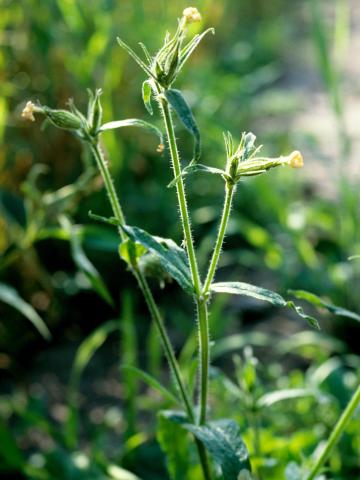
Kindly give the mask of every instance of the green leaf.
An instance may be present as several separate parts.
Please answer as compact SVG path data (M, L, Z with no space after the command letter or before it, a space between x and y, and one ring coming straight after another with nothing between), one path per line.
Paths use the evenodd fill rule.
M125 371L140 379L150 387L157 391L168 401L172 403L178 404L179 402L175 396L170 390L165 387L157 380L151 375L144 371L131 365L121 365L119 370Z
M339 316L343 316L360 322L360 315L356 313L341 307L332 304L325 301L321 298L315 294L307 291L301 290L290 290L289 293L299 299L305 300L315 306L320 308L324 308L331 313Z
M146 249L143 245L138 242L134 242L130 239L126 239L119 245L119 255L128 265L132 265L146 253Z
M5 303L11 306L17 310L31 322L38 331L45 339L49 340L51 337L50 331L42 319L31 305L22 299L17 291L13 288L4 283L0 283L0 300Z
M196 123L195 119L189 106L182 94L181 91L174 89L168 89L165 93L167 99L172 107L176 112L184 126L194 137L194 157L191 163L195 163L199 160L201 153L201 143L200 132Z
M227 175L225 171L214 167L210 167L205 165L199 164L192 164L190 165L189 165L183 169L181 174L179 175L168 184L167 187L170 188L176 185L180 178L193 173L202 172L221 175L221 176L226 177Z
M84 273L90 282L92 287L109 305L113 306L113 300L110 293L96 268L90 261L86 255L82 247L83 235L83 231L82 227L72 225L66 216L59 219L62 226L68 233L69 231L72 256L77 268Z
M307 397L314 397L318 396L318 392L310 389L302 388L295 388L291 389L285 389L267 393L260 397L257 401L257 405L261 408L270 406L274 404L285 400L289 400L302 398Z
M86 367L95 353L104 343L110 334L119 329L119 320L112 320L101 325L84 340L80 345L76 353L75 359L72 366L68 388L68 404L70 412L65 427L65 434L68 445L73 448L76 446L78 437L78 418L77 395L80 385L81 377Z
M208 33L216 34L214 28L208 28L208 29L203 32L203 33L196 35L195 36L181 51L180 55L179 72L183 66L188 59L201 41Z
M193 294L193 286L187 258L185 251L181 248L172 240L154 236L139 228L126 225L121 227L133 242L138 242L141 244L158 257L163 268L168 272L170 276L174 278L184 290L190 294Z
M229 293L231 294L248 296L271 303L272 305L280 307L287 307L295 311L299 316L303 318L313 327L317 329L320 329L318 322L315 318L305 313L301 307L296 305L291 301L287 301L280 295L270 290L264 288L241 282L220 282L218 283L213 283L210 288L211 291L219 293Z
M318 330L320 330L320 327L318 321L313 317L308 315L303 311L302 307L296 305L291 301L286 302L286 306L295 311L298 315L306 320L309 324L309 325Z
M347 259L351 261L354 260L360 260L360 255L354 255L352 256L351 256Z
M138 127L143 128L156 135L159 139L160 144L164 144L164 140L162 132L158 128L152 124L143 120L133 118L131 119L121 120L108 122L102 125L99 130L101 132L126 127Z
M212 292L223 293L229 293L231 294L248 296L271 303L273 305L282 307L287 305L287 303L282 296L270 290L249 284L241 282L220 282L218 283L213 283L210 288Z
M190 447L189 436L188 432L181 427L181 423L186 422L186 417L182 412L166 411L161 411L158 415L157 438L161 448L166 455L167 467L172 480L181 480L195 478L191 474L192 467L191 463L191 451L194 447Z
M118 37L117 36L117 40L119 44L138 64L144 71L146 73L151 77L153 77L156 81L156 78L151 71L147 66L133 50L124 42Z
M242 440L238 424L232 420L225 419L211 422L206 425L200 426L189 424L182 425L202 442L214 460L221 468L224 480L238 480L240 473L244 470L250 471L249 455L246 446Z
M151 101L152 89L150 80L145 80L142 85L142 96L144 104L146 109L150 115L153 115L153 109L151 103Z
M19 470L23 469L25 462L23 455L16 443L14 438L4 423L0 419L0 446L1 444L0 453L0 457L5 463L8 467Z

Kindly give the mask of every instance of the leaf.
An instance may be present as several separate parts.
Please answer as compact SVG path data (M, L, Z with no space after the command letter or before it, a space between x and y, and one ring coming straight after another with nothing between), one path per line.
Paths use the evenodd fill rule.
M112 464L107 466L107 473L110 477L111 479L118 480L141 480L141 479L132 473L114 464Z
M153 115L153 109L151 103L152 88L149 80L145 80L142 85L142 96L144 104L146 109L150 115Z
M318 330L320 330L320 327L318 321L313 317L308 315L303 311L302 307L296 305L291 301L286 302L286 306L295 311L298 315L306 320L309 324L309 325Z
M69 413L67 421L65 425L65 434L68 445L73 448L76 446L78 438L78 411L76 399L80 385L81 377L86 367L95 353L103 344L111 333L119 329L119 324L118 320L112 320L101 325L84 340L80 345L77 351L71 370L67 396L68 400Z
M168 272L170 276L174 278L184 290L190 294L194 293L187 257L185 251L176 244L173 240L156 237L137 227L125 226L120 226L133 242L138 242L141 244L158 257L163 268Z
M133 242L131 239L127 238L119 245L119 255L128 265L132 265L146 253L146 249L143 245L138 242Z
M156 81L156 78L151 71L147 66L133 50L124 42L118 37L117 36L117 40L119 44L138 64L149 76L154 78Z
M287 307L294 310L298 315L306 320L313 328L320 329L318 322L315 318L305 313L301 307L296 305L291 301L287 301L280 295L273 291L249 284L241 282L220 282L218 283L213 283L210 288L211 291L219 293L229 293L231 294L248 296L271 303L272 305L280 307Z
M179 402L175 396L170 390L165 387L157 380L151 375L144 371L131 365L120 365L120 370L123 370L131 374L136 377L137 377L145 383L150 387L157 391L168 401L172 403L178 404Z
M208 29L203 32L203 33L196 35L195 36L181 51L180 55L180 59L179 70L181 70L181 69L192 53L204 37L209 33L215 34L215 32L214 28L208 28Z
M172 180L166 187L170 188L176 185L180 178L185 176L189 174L200 172L204 172L208 173L222 175L220 176L226 177L227 175L225 171L220 169L200 164L192 164L185 167L182 171L182 173Z
M360 321L360 315L356 313L341 307L332 304L325 301L321 298L315 294L307 291L301 290L290 290L289 293L299 299L305 300L313 305L317 307L324 308L335 315L342 316L353 319L353 320Z
M301 388L294 388L292 389L285 389L267 393L260 397L256 402L259 407L267 407L279 402L286 400L298 399L311 396L316 397L319 393L311 389Z
M286 306L287 303L282 296L270 290L266 289L246 283L240 282L221 282L217 283L213 283L210 288L211 291L219 293L229 293L231 294L249 296L261 300L266 301L276 306Z
M347 259L351 261L354 260L360 260L360 255L354 255L352 256L351 256Z
M165 93L167 99L172 107L176 112L184 126L194 137L194 157L191 163L195 163L199 160L201 152L201 143L200 132L196 123L195 119L189 106L182 94L181 91L174 89L168 89Z
M143 120L133 118L131 119L113 121L103 124L98 131L103 132L109 130L121 128L126 127L138 127L143 128L156 135L159 139L160 144L164 144L164 140L162 132L154 125L150 123Z
M1 447L0 452L0 457L5 463L8 467L22 471L25 464L25 461L22 453L18 447L13 436L3 422L0 419L0 443Z
M42 319L31 305L22 299L17 291L13 288L4 283L0 283L0 300L5 303L11 306L17 310L31 322L42 336L47 340L51 339L51 334L48 328Z
M166 411L162 411L158 413L157 439L161 448L165 454L168 471L172 480L181 480L194 478L191 474L192 467L191 462L191 450L188 432L181 427L181 423L186 422L186 417L182 412Z
M71 224L68 218L63 216L60 220L62 227L69 232L71 249L73 259L78 269L84 273L90 282L92 287L108 304L112 306L114 305L113 300L109 291L96 268L90 261L86 255L82 247L83 233L83 229L79 226L75 226Z
M200 426L189 424L182 425L204 444L206 448L215 461L221 468L224 480L238 480L241 470L250 470L249 454L246 446L241 437L240 429L237 423L232 420L224 419L222 420L210 422L206 425Z

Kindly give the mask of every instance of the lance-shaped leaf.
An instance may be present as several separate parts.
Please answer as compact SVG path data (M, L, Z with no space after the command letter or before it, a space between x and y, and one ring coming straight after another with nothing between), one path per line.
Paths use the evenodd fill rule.
M286 302L286 306L295 311L298 315L306 320L309 324L309 325L318 330L320 330L320 327L318 322L317 319L307 314L303 311L302 307L298 306L291 301Z
M220 282L218 283L213 283L211 286L211 291L219 293L228 293L238 295L242 295L252 297L261 300L269 302L275 306L279 306L281 307L286 306L286 302L284 298L280 295L270 290L250 284L242 282Z
M219 293L227 293L252 297L261 300L266 301L277 307L287 307L295 311L299 316L303 318L313 327L317 329L320 329L318 322L315 318L305 313L301 307L294 304L294 302L285 300L282 296L277 293L267 289L253 285L241 282L220 282L218 283L213 283L210 288L211 291Z
M120 365L120 370L129 373L133 376L138 378L148 385L151 388L159 392L165 399L171 403L178 404L179 402L178 400L172 392L164 386L156 379L148 373L132 365Z
M133 119L128 119L108 122L108 123L103 124L98 131L103 132L109 130L127 127L138 127L143 128L154 134L159 138L160 144L164 144L164 140L162 132L158 128L152 124L143 120L137 119L131 118Z
M48 328L42 319L31 305L22 299L17 291L13 288L4 283L0 283L0 301L4 302L17 310L25 317L29 320L43 337L48 340L52 337Z
M327 302L318 296L313 293L307 291L301 290L290 290L289 293L293 295L299 299L305 300L315 306L320 308L324 308L331 313L336 315L350 318L357 321L360 321L360 315L356 313L346 309L342 307L337 306Z
M185 63L191 55L203 38L209 33L215 34L215 32L214 28L208 28L208 29L203 32L203 33L196 35L195 36L181 51L180 56L179 71L180 71Z
M117 40L119 44L136 62L144 71L146 73L151 77L156 78L153 74L150 69L141 59L129 46L118 37L117 36Z
M294 388L292 389L285 389L267 393L260 397L257 401L257 406L261 407L261 408L270 406L282 401L294 400L307 397L314 397L321 396L320 393L312 389L306 388Z
M200 426L189 424L182 425L204 444L209 453L222 470L223 478L227 480L237 480L242 471L250 471L249 455L246 446L241 437L240 429L237 423L232 420L226 419L210 422L206 425Z
M153 113L153 109L151 103L151 99L152 89L150 80L145 80L142 85L142 97L145 107L150 115L154 114Z
M227 178L227 174L224 170L213 167L210 167L206 165L200 164L192 164L185 167L182 171L182 173L175 178L168 184L168 188L170 188L176 185L180 178L193 173L202 172L220 175L225 178Z
M69 233L72 257L78 269L84 273L93 288L109 305L113 305L113 301L110 293L96 268L94 266L86 255L82 247L82 243L83 231L81 227L72 225L68 219L69 218L63 216L60 220L63 229Z
M167 99L172 107L176 112L184 126L194 137L194 156L192 162L196 163L199 160L201 152L201 143L200 132L196 123L195 119L189 106L182 94L181 91L174 89L168 89L165 93Z
M126 225L121 227L130 239L141 244L158 257L163 268L168 272L170 276L174 278L184 290L190 294L193 294L193 288L190 271L185 251L181 248L172 240L154 236L139 228Z

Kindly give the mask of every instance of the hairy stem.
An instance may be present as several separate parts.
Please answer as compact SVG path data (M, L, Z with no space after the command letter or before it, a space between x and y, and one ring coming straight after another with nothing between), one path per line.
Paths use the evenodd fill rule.
M144 276L139 269L134 270L134 274L138 282L143 294L154 321L157 327L170 368L176 384L180 393L185 409L190 421L193 422L195 417L191 402L183 381L179 366L176 359L170 340L168 336L161 316L147 282Z
M360 384L357 389L353 395L349 403L340 417L337 423L332 431L330 436L323 450L318 458L315 462L309 474L306 478L306 480L313 480L319 472L328 458L334 447L339 440L341 436L348 424L350 420L352 415L360 403Z
M118 198L116 192L112 178L109 170L108 165L103 152L99 144L99 140L95 140L90 142L92 152L94 156L99 170L103 179L105 186L113 212L113 213L119 224L124 225L125 223L125 217ZM126 237L125 234L120 227L118 229L120 237L123 241Z
M176 185L177 194L183 229L189 261L192 278L196 296L200 296L201 292L201 284L194 247L191 231L190 219L187 206L184 183L181 174L181 166L176 141L172 119L168 102L165 98L161 98L160 103L164 119L174 174L174 178L178 178Z
M210 263L206 279L204 283L203 294L206 295L209 290L216 271L225 235L230 214L233 196L235 190L235 186L231 184L226 184L225 193L225 200L220 224L215 246Z
M169 366L176 385L181 396L181 399L190 421L194 421L194 414L190 398L187 392L183 378L173 350L171 342L165 328L161 315L153 297L151 290L145 277L139 269L131 269L138 282L144 296L153 320L158 330ZM91 148L102 176L109 198L114 215L120 224L125 224L125 219L108 167L107 163L97 141L91 143ZM123 241L126 237L122 229L119 227L119 233Z
M199 424L201 425L206 423L207 413L207 405L208 389L209 377L210 355L210 342L208 318L207 302L203 299L197 300L198 325L199 347L200 369L200 390L199 397L200 403Z
M202 424L206 422L209 367L209 334L207 304L204 300L201 294L201 284L191 231L190 219L187 206L184 183L181 174L181 167L172 118L168 102L165 98L159 97L159 102L161 109L163 115L173 168L174 178L178 178L176 185L178 203L180 211L184 237L185 241L195 293L198 313L199 331L200 377L200 406L199 423ZM195 440L198 450L203 473L206 480L211 480L211 476L208 458L203 444L196 439Z

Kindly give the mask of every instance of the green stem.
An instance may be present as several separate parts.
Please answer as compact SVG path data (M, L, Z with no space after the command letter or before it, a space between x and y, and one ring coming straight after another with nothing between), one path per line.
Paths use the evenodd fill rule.
M220 224L216 242L212 257L210 263L206 279L204 283L203 291L203 295L207 294L209 290L216 271L226 231L231 209L232 201L235 190L235 186L231 184L226 184L225 190L225 200Z
M170 340L168 336L161 316L147 282L144 276L139 269L135 269L134 274L142 291L150 312L157 327L170 368L182 398L185 409L190 421L194 422L194 413L190 399L184 385L184 383Z
M171 157L174 174L174 178L178 178L176 185L177 194L183 229L189 261L191 273L196 295L199 297L201 294L201 284L194 247L191 231L190 219L187 206L184 183L181 174L181 166L178 152L173 124L171 115L169 105L166 99L160 97L160 103L164 119Z
M93 141L90 141L91 149L96 161L99 170L102 176L112 209L115 217L121 225L126 224L125 217L120 204L109 169L108 168L107 162L101 149L97 139ZM126 237L125 234L120 227L118 229L120 237L123 241Z
M201 425L206 423L207 413L207 405L208 389L209 377L210 355L210 338L209 333L208 312L206 300L202 299L197 300L198 326L200 367L200 391L199 395L200 403L199 424Z
M136 278L142 291L148 306L149 310L159 332L163 347L174 379L180 393L181 397L183 403L190 421L194 421L194 413L179 366L172 348L171 342L166 331L161 315L152 294L147 281L145 277L139 269L131 269ZM102 151L99 147L98 141L91 142L91 147L104 182L115 218L119 221L120 224L126 224L125 219L107 164ZM126 237L122 229L119 227L119 233L123 241Z
M306 480L313 480L316 476L328 458L335 445L339 441L340 437L347 426L350 420L352 415L360 403L360 384L357 389L353 395L349 403L342 414L334 428L329 438L325 447L313 466L309 474L306 478Z
M196 298L198 314L199 328L200 373L200 407L199 424L205 423L206 419L207 396L208 390L209 360L209 335L207 305L201 293L201 284L191 231L190 219L187 206L184 183L181 174L181 166L170 109L167 100L159 95L159 102L164 120L173 168L174 178L178 178L176 185L177 195L181 218L184 236ZM211 475L208 458L204 445L195 438L196 443L205 480L211 480Z

